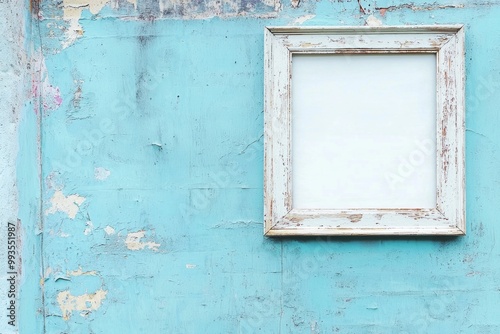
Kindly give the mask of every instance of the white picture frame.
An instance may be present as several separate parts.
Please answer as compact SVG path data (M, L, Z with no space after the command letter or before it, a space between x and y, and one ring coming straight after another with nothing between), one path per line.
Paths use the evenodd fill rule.
M269 236L300 236L323 235L339 236L370 235L464 235L466 231L465 212L465 180L464 119L465 111L464 82L464 29L462 25L430 26L334 27L265 27L265 67L264 200L264 235ZM292 70L292 59L294 55L340 55L401 54L434 54L436 58L435 104L436 120L435 124L436 202L434 207L426 208L413 207L409 208L394 207L372 208L293 208L292 118L293 113L292 96L293 75Z

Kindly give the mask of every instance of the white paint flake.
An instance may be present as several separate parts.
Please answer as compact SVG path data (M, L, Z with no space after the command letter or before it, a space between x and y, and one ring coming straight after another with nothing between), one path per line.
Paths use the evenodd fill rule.
M85 201L85 198L80 196L77 194L70 195L66 197L61 190L57 190L54 194L50 201L51 203L51 207L45 211L45 215L54 214L59 211L67 214L70 219L74 219L79 210L79 206Z
M316 15L310 14L308 15L304 15L297 18L292 22L292 25L300 25L309 20L313 19Z
M102 181L106 179L110 176L111 172L108 170L102 167L98 167L94 169L94 175L97 180L101 180Z
M186 268L189 269L193 269L197 267L197 265L193 264L186 264Z
M94 15L100 12L109 0L63 0L63 14L64 20L70 21L70 25L66 32L66 40L62 43L63 48L66 48L73 44L78 38L82 36L84 31L79 22L83 9L87 9Z
M80 315L83 316L87 315L89 312L94 311L100 308L104 299L106 299L107 291L101 289L93 293L76 296L72 295L68 289L57 294L57 301L62 312L62 316L65 321L69 320L71 316L73 311L81 311Z
M78 270L69 271L67 272L67 276L97 276L98 272L94 270L90 271L83 271L82 267L80 265L78 269Z
M51 267L47 267L45 270L44 274L44 278L49 278L49 277L53 271Z
M129 233L126 238L125 243L128 249L137 251L138 250L142 250L146 248L146 247L154 251L158 251L160 244L151 241L147 242L141 242L141 240L145 235L145 231L143 230L139 230L141 231L133 232Z
M105 227L104 230L107 235L111 235L115 234L115 229L112 227L108 225L108 226Z
M93 233L94 227L92 221L88 221L87 220L86 225L87 226L84 231L84 235L88 235Z
M382 26L383 24L379 19L372 15L370 15L365 21L367 26L371 26L375 27Z

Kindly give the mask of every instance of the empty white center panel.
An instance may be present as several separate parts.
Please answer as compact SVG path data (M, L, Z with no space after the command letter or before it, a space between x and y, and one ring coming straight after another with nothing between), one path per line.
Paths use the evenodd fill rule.
M435 208L436 198L436 55L430 54L297 55L292 57L292 187L293 205L294 209Z

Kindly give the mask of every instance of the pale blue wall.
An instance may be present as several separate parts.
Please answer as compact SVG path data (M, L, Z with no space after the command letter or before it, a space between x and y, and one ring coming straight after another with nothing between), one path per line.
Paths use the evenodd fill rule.
M402 5L395 1L362 1L363 13L357 1L302 1L296 9L287 1L276 7L257 1L224 1L219 13L211 2L171 1L162 15L158 1L139 1L137 8L123 0L102 7L97 1L83 1L82 18L68 10L75 1L43 1L39 33L33 43L33 55L42 80L36 82L42 127L42 161L44 309L46 333L460 333L500 333L500 227L497 213L500 201L500 112L500 1L426 3L422 0ZM263 204L263 30L265 25L363 25L371 14L385 25L464 23L466 27L467 109L467 236L456 238L395 238L269 239L262 236ZM35 333L35 317L21 324L22 333ZM23 126L20 139L33 133L33 126ZM33 300L34 291L23 294L23 301ZM27 235L33 244L37 240L34 232ZM19 165L21 174L33 166ZM29 216L26 205L19 215ZM24 113L35 114L32 105Z
M32 33L31 16L28 2L23 0L0 0L0 310L0 333L5 334L17 333L21 324L23 329L20 333L40 333L43 325L42 308L42 296L40 286L41 258L41 238L39 224L40 190L39 171L40 167L38 137L38 117L34 112L34 107L30 98L31 77L30 60ZM18 253L8 267L8 252L13 250L14 245ZM12 319L10 307L13 300L16 309ZM16 279L12 287L9 281L13 275ZM15 225L15 238L10 234ZM17 275L9 274L16 271Z

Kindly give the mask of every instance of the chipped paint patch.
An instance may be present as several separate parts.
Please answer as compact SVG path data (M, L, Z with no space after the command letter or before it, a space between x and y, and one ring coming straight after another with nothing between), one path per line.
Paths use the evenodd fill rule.
M69 25L68 29L66 33L66 40L62 44L63 49L68 47L84 34L84 31L79 22L81 17L83 9L88 9L91 14L95 15L99 13L111 0L63 0L63 16L64 20L69 21ZM126 0L130 3L133 4L136 9L137 7L137 0Z
M369 26L378 27L383 25L382 21L379 20L379 19L372 15L370 15L365 21L367 26Z
M84 231L84 235L88 235L93 233L94 227L92 221L88 221L87 220L86 225L87 226Z
M111 235L115 234L115 229L112 227L108 225L108 226L105 227L104 230L107 235Z
M100 308L104 299L106 299L107 291L101 289L93 293L89 294L85 294L77 296L72 295L68 289L57 294L57 301L62 312L62 316L65 321L69 320L71 316L74 311L81 311L80 316L86 316L90 312L94 311Z
M186 264L186 268L189 269L195 269L197 266L198 265L192 264Z
M94 270L90 271L83 271L81 266L79 266L78 270L68 271L67 272L67 276L75 276L73 277L80 276L97 276L98 274L98 272Z
M87 9L94 15L99 13L110 0L63 0L63 16L65 20L69 20L75 26L80 27L78 22L81 16L83 9Z
M465 8L465 4L452 4L440 5L435 3L431 5L425 6L417 6L411 3L404 3L404 4L385 7L375 7L375 9L380 11L382 16L383 15L388 11L390 12L405 9L409 9L413 11L428 11L442 9L444 9Z
M150 17L181 17L185 19L204 19L214 17L232 17L248 15L260 17L264 18L269 17L276 17L278 12L281 8L281 2L278 0L256 0L244 2L235 0L208 0L203 2L191 0L160 0L156 3L152 3L153 9L146 14ZM116 9L120 6L120 2L116 0L63 0L63 19L69 23L65 33L65 37L62 43L62 48L65 49L73 44L84 35L84 30L80 23L83 10L88 10L92 14L97 16L106 5ZM133 5L135 10L139 9L137 0L127 0L127 2ZM129 19L134 16L126 16Z
M44 275L44 279L48 279L52 273L53 271L51 267L47 267L45 270Z
M106 179L110 176L111 172L108 170L102 167L98 167L94 169L94 175L96 179L102 181Z
M146 248L148 248L154 251L158 251L158 249L161 245L157 243L151 241L147 242L141 242L141 239L145 237L145 232L144 230L140 230L140 231L129 233L126 238L125 243L128 249L131 250L137 251L138 250L142 250Z
M61 190L56 190L50 201L51 203L51 207L45 211L45 215L54 214L59 211L59 212L63 212L67 214L70 219L74 219L79 210L80 205L85 201L85 198L78 195L79 194L70 195L66 197Z
M297 18L292 22L292 25L300 25L304 23L309 20L310 20L317 16L316 15L310 14L308 15L304 15Z

